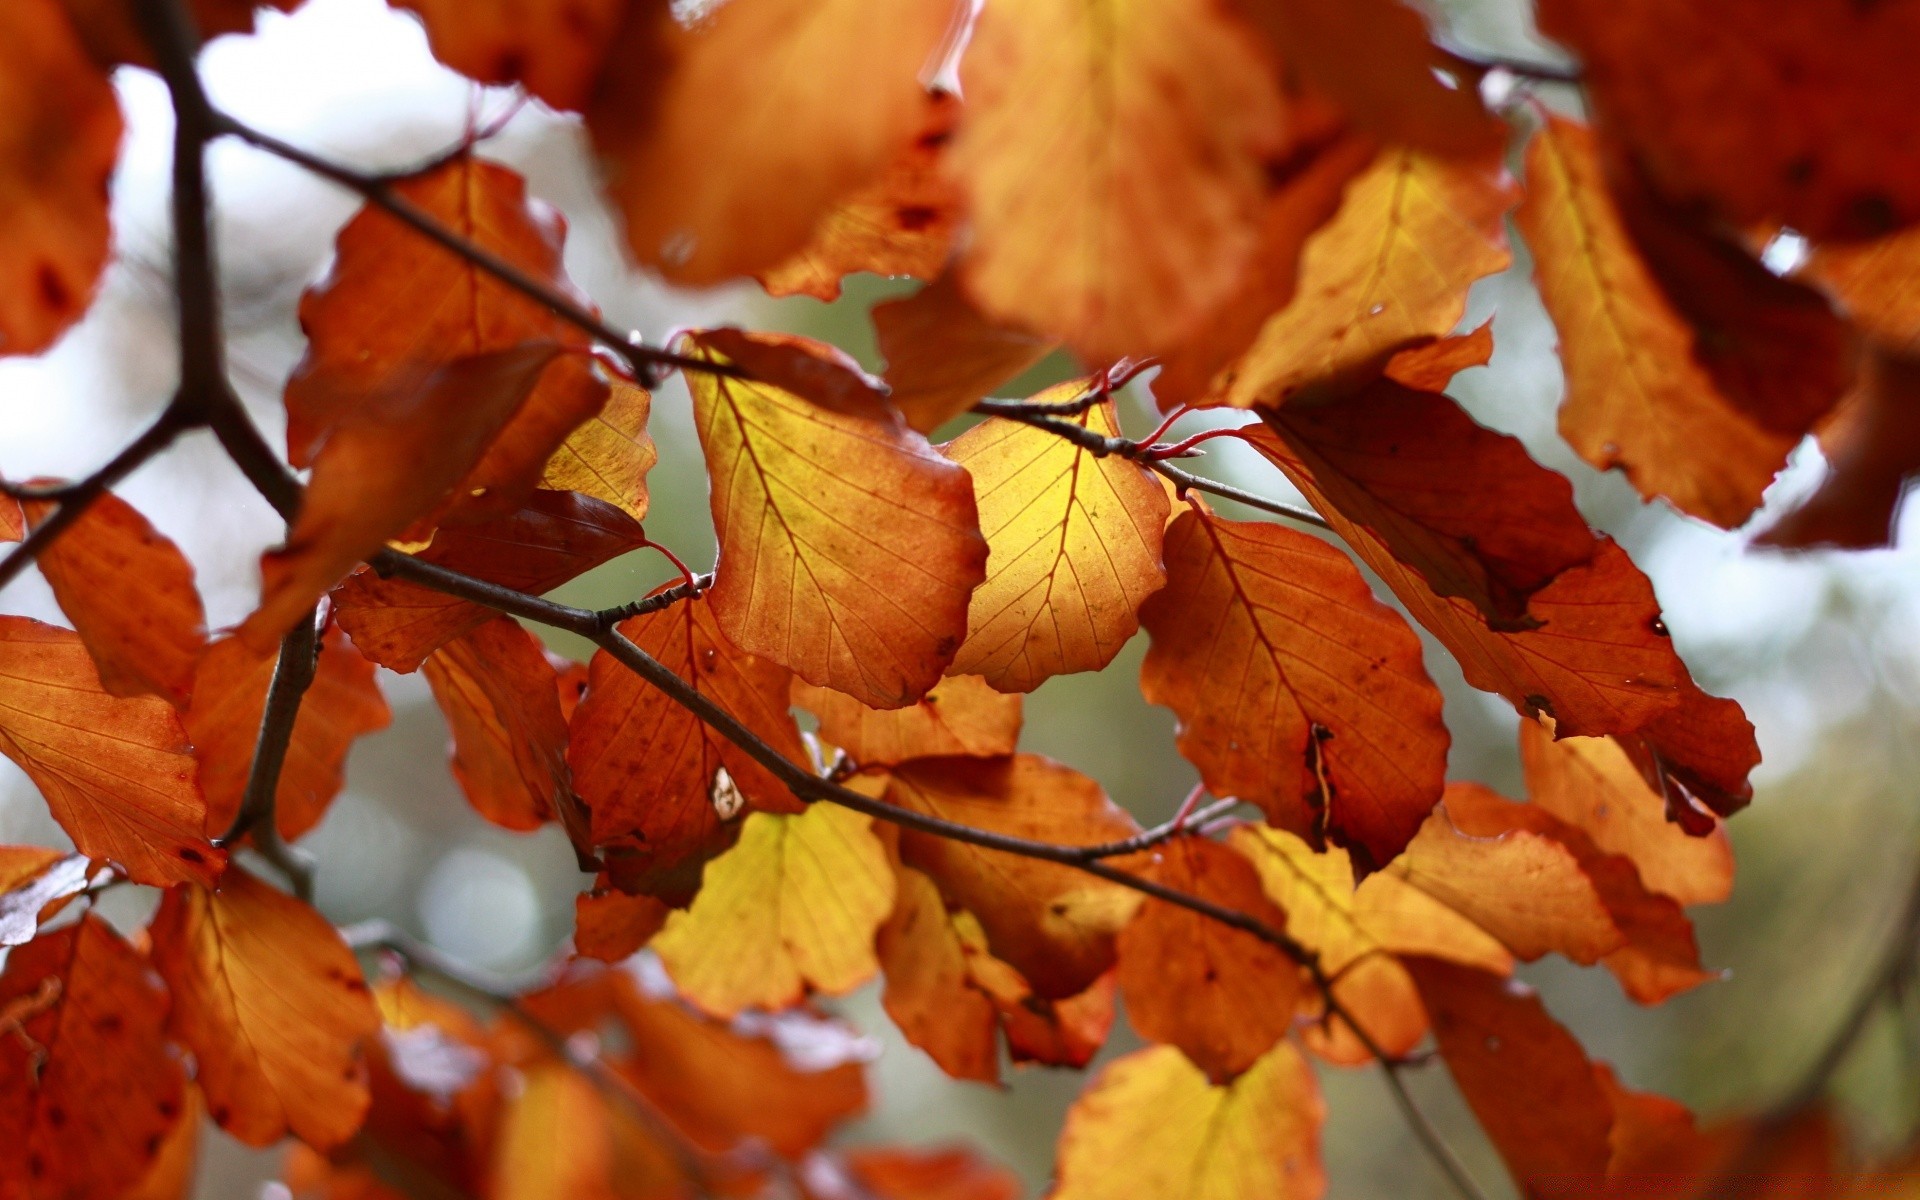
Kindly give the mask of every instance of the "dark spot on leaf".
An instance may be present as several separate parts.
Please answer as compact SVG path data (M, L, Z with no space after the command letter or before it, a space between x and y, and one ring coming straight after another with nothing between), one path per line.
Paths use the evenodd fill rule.
M57 1105L51 1105L46 1110L46 1120L49 1125L56 1129L62 1128L66 1124L67 1116L63 1108Z
M230 1107L223 1105L216 1105L210 1110L210 1114L215 1123L225 1127L230 1122L232 1115Z
M27 1167L29 1175L36 1178L44 1177L46 1168L43 1157L35 1152L27 1156Z
M1656 615L1649 623L1649 628L1656 636L1665 637L1670 637L1669 631L1662 618Z
M495 77L502 82L517 82L523 77L526 65L523 55L517 50L510 49L502 52L496 61Z
M1787 183L1795 187L1804 186L1813 178L1817 167L1816 161L1810 156L1801 156L1788 161L1784 171L1784 177Z
M1890 232L1901 223L1892 200L1883 194L1874 193L1855 197L1848 205L1848 223L1856 233L1866 237L1877 237Z
M901 228L910 232L920 232L932 225L939 217L939 211L931 206L919 205L905 205L896 210L896 218Z
M178 857L187 862L195 864L203 864L206 860L204 855L197 850L190 847L184 847L177 850Z
M106 1013L95 1019L94 1028L97 1032L108 1035L117 1034L123 1030L124 1023L121 1017L115 1013Z
M72 294L51 264L42 263L36 274L36 284L43 301L47 306L57 312L64 313L71 307L73 300Z
M157 1106L157 1110L162 1118L171 1121L178 1117L180 1110L179 1105L173 1100L161 1100Z

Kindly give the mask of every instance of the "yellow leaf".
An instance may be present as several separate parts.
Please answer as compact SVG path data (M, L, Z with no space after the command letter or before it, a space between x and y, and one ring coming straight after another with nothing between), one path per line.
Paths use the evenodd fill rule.
M798 816L750 813L734 847L707 865L701 890L688 910L675 913L651 943L685 998L715 1016L731 1017L748 1008L779 1009L801 1001L809 987L837 995L853 990L878 972L873 937L893 908L896 884L883 844L872 830L869 816L823 803Z
M547 462L540 487L551 490L576 492L614 504L639 521L647 515L649 500L644 478L658 460L657 448L647 431L651 400L648 391L636 385L615 378L608 399L602 410L577 428Z

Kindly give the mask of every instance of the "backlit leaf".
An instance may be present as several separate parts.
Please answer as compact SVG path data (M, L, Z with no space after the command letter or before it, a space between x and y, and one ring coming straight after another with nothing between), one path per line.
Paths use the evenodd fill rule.
M174 996L168 1028L195 1052L198 1082L214 1121L244 1143L265 1147L289 1133L322 1150L343 1144L359 1128L370 1100L358 1045L378 1032L380 1020L354 956L331 925L312 908L234 868L223 875L217 892L191 885L168 891L153 922L154 964Z
M754 350L760 383L700 373L690 376L696 421L712 480L711 506L721 547L710 601L721 626L736 646L786 666L809 683L836 688L873 707L905 707L936 684L965 635L967 599L984 574L986 546L978 531L972 484L964 470L942 458L875 400L869 417L809 400L793 388L815 395L823 376L853 374L836 350L799 339L760 339ZM717 365L734 361L725 348L756 339L721 330L689 338L690 352ZM785 364L780 378L769 380L767 368Z
M850 1150L846 1159L847 1170L862 1187L882 1200L1014 1200L1025 1193L1020 1180L1008 1169L980 1159L972 1151L961 1148L925 1150L908 1150L879 1147Z
M602 885L576 896L574 945L577 954L609 962L624 960L641 949L664 924L672 908L652 896L627 894L609 886Z
M1310 1200L1323 1194L1326 1182L1318 1140L1325 1108L1311 1070L1290 1042L1282 1041L1230 1085L1213 1084L1174 1047L1156 1045L1108 1065L1069 1110L1060 1140L1053 1196L1060 1200L1129 1200L1143 1195L1179 1200L1232 1200L1255 1196L1286 1200Z
M203 835L207 814L185 728L171 706L156 697L115 697L103 690L91 659L77 634L22 617L0 617L0 751L22 768L42 792L54 817L84 855L119 863L135 881L159 886L186 881L210 881L218 876L226 858Z
M1320 844L1324 839L1348 848L1363 869L1374 869L1398 855L1440 795L1449 737L1440 719L1440 695L1424 671L1418 639L1397 614L1376 601L1351 561L1323 541L1273 524L1229 521L1193 510L1176 518L1167 535L1168 586L1143 608L1142 622L1154 639L1142 668L1142 689L1148 700L1172 708L1180 718L1179 751L1198 767L1210 791L1259 805L1271 822Z
M425 663L425 675L451 730L453 745L452 771L470 802L485 818L508 829L531 830L565 812L574 803L567 763L568 728L561 714L554 669L544 656L536 639L515 621L503 615L439 648Z
M134 9L139 0L58 0L71 19L76 33L102 66L113 67L123 63L152 68L152 52ZM253 32L257 11L271 8L284 12L292 10L300 0L190 0L183 6L190 13L196 30L207 40L226 34Z
M413 10L425 26L435 58L473 80L496 85L518 85L558 110L578 110L584 105L621 14L634 5L627 0L573 0L560 5L541 0L392 0L393 5Z
M912 295L875 305L871 313L879 349L887 364L885 378L891 390L890 398L913 429L928 435L1043 359L1055 346L1054 340L987 317L973 305L950 271Z
M863 765L892 765L915 758L957 755L988 757L1011 754L1016 749L1022 721L1022 698L996 691L976 675L950 675L913 705L898 709L871 709L833 689L812 687L795 680L792 702L818 716L821 737Z
M1806 265L1805 276L1829 292L1859 328L1884 350L1909 357L1920 354L1920 229L1911 229L1866 243L1836 243L1814 247Z
M0 355L35 354L47 348L85 312L109 254L108 184L118 156L123 121L107 75L89 59L56 0L21 0L0 7L0 148Z
M1892 544L1901 502L1912 475L1920 469L1920 423L1912 419L1920 400L1920 359L1871 350L1865 357L1859 386L1818 433L1829 471L1819 490L1766 531L1760 540L1765 545L1796 549L1830 546L1853 549L1874 549ZM1920 349L1920 322L1916 322L1915 346Z
M1149 896L1120 935L1118 976L1132 1026L1145 1038L1177 1046L1216 1083L1232 1080L1287 1036L1304 979L1299 964L1274 945L1201 914ZM1166 886L1256 919L1278 933L1286 929L1286 916L1262 890L1260 876L1249 862L1231 847L1199 837L1178 837L1161 846L1148 876Z
M1100 457L1051 432L1005 418L992 418L968 431L944 450L973 477L981 531L988 543L987 577L972 594L967 635L950 668L955 673L976 674L1001 691L1029 692L1054 675L1103 669L1137 630L1139 605L1166 582L1159 549L1169 510L1166 491L1143 467L1118 455ZM1106 438L1121 433L1112 401L1103 401L1066 421ZM1035 403L1066 401L1082 394L1091 381L1075 379L1035 396Z
M135 1184L152 1165L184 1111L183 1072L162 1035L168 998L152 981L147 962L101 919L88 913L81 920L10 951L0 983L0 1045L0 1144L8 1148L0 1171L0 1189L19 1200L111 1200Z
M688 910L674 914L652 944L684 997L706 1012L729 1018L750 1007L780 1009L800 1002L810 988L837 995L852 991L877 973L873 936L894 905L895 883L884 848L866 815L821 803L796 816L757 812L746 817L737 845L708 864L699 893Z
M701 865L732 844L739 831L738 808L720 802L728 791L762 812L798 812L798 801L771 773L687 710L600 651L592 659L587 695L572 717L569 762L575 787L591 813L592 841L604 851L617 884L684 906L698 887ZM623 622L619 631L765 740L790 761L807 760L788 706L789 677L784 670L736 649L723 635L707 600L701 596Z
M572 491L618 506L637 521L644 519L650 502L644 478L658 460L657 448L647 431L652 399L645 389L617 378L612 384L609 398L599 413L576 428L547 462L540 488L561 492Z
M0 846L0 948L25 944L35 937L42 919L59 912L65 901L86 888L91 870L86 857L35 846Z
M1283 148L1284 119L1272 69L1248 28L1208 0L1159 0L1128 6L1112 0L1033 0L984 8L960 70L968 107L950 161L967 195L974 236L963 262L966 290L987 314L1060 337L1092 364L1174 347L1232 287L1254 243L1265 186L1264 161Z
M922 872L902 866L897 875L897 901L891 917L879 932L875 950L885 975L884 1007L907 1041L925 1052L951 1077L992 1083L1000 1080L998 1023L992 999L970 979L966 952L935 883Z
M277 829L285 839L296 839L316 826L343 785L346 759L355 740L387 727L392 716L376 682L373 664L356 652L337 628L329 628L323 636L314 678L300 705L278 781L275 805ZM224 834L240 811L278 653L256 651L240 639L230 637L214 642L201 662L195 683L193 703L183 718L200 768L200 780L207 798L207 834L213 838Z
M629 1197L664 1200L695 1194L669 1148L606 1095L588 1077L559 1061L544 1058L525 1069L525 1086L504 1105L497 1136L492 1148L491 1181L485 1193L494 1200L625 1200Z

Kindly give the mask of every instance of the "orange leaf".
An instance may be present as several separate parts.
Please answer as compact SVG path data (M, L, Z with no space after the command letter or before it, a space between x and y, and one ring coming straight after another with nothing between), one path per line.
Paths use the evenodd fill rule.
M1871 350L1865 357L1859 388L1839 407L1818 434L1829 472L1816 493L1767 530L1759 540L1764 545L1796 549L1830 546L1853 549L1870 549L1891 545L1902 498L1914 473L1920 470L1920 424L1912 415L1920 405L1920 359ZM1920 327L1915 330L1915 346L1920 349Z
M1505 269L1511 261L1503 226L1518 194L1497 151L1459 160L1434 157L1403 149L1388 149L1348 185L1338 213L1306 241L1294 300L1268 317L1245 354L1219 374L1207 401L1243 407L1280 404L1302 394L1345 391L1374 377L1397 350L1451 333L1463 315L1472 282Z
M0 542L19 542L26 536L27 524L25 515L19 502L11 497L0 497Z
M1659 0L1543 0L1538 17L1542 31L1572 48L1584 62L1583 82L1601 118L1629 142L1665 193L1677 201L1708 200L1737 223L1776 219L1818 240L1875 236L1920 219L1920 145L1908 116L1920 106L1920 86L1906 49L1920 42L1920 12L1908 6L1772 0L1757 7L1743 0L1715 0L1676 11Z
M133 1188L119 1195L119 1200L191 1200L194 1194L205 1106L195 1085L190 1082L184 1088L182 1114L160 1147L147 1171Z
M976 915L995 955L1020 972L1042 998L1059 999L1082 992L1114 963L1114 937L1138 903L1136 893L1061 864L1019 857L902 828L899 851L904 862L931 876L949 901ZM901 765L888 782L887 801L913 811L1004 834L1067 845L1095 845L1130 837L1139 831L1135 822L1109 800L1096 781L1044 758L1025 754L1003 759L923 759Z
M913 295L875 305L871 313L880 352L888 364L885 377L891 391L889 399L901 410L911 428L928 435L1046 357L1055 348L1052 340L988 318L973 306L949 271Z
M862 1189L881 1200L1015 1200L1026 1193L1020 1179L1007 1169L981 1159L965 1148L910 1150L880 1147L851 1150L846 1157L846 1168Z
M948 92L929 94L922 125L916 137L873 183L842 199L818 222L806 247L777 266L758 272L757 276L771 296L805 294L827 302L840 297L842 277L862 270L880 275L934 278L945 265L962 215L956 186L941 173L941 154L951 138L960 113L959 99Z
M987 577L971 596L967 638L953 659L952 672L981 675L997 690L1028 693L1054 675L1103 669L1137 630L1140 603L1165 584L1159 551L1168 513L1167 491L1143 467L1118 455L1100 457L1053 433L1009 419L994 418L974 427L943 449L973 477L981 530L988 543ZM1106 438L1120 435L1113 402L1103 401L1066 421ZM1092 381L1075 379L1035 396L1035 403L1066 401L1082 394Z
M535 492L525 507L511 516L479 524L441 528L419 557L424 561L520 591L543 594L605 562L646 543L640 525L616 506L574 492ZM493 610L399 579L383 579L364 567L333 592L336 618L366 658L400 672L413 672L436 648L493 618Z
M647 892L676 905L685 905L697 889L701 865L734 843L745 806L773 812L799 812L798 800L771 773L681 706L599 650L592 659L587 694L571 720L569 762L575 787L591 813L593 842L605 852L614 879L623 890ZM807 760L788 706L789 675L772 664L739 651L725 638L705 597L698 597L622 622L619 631L794 762Z
M1245 1071L1288 1034L1304 979L1299 964L1274 945L1195 912L1149 897L1120 935L1118 977L1131 1022L1143 1038L1176 1045L1216 1083L1228 1082ZM1276 931L1285 931L1286 915L1263 893L1260 877L1248 860L1227 845L1195 837L1178 837L1163 845L1149 874L1156 882L1259 920Z
M629 0L573 0L561 5L539 0L392 0L394 6L412 10L424 26L435 58L470 79L494 85L517 85L558 110L578 110L586 103L611 38L627 8L634 7Z
M119 1196L152 1167L184 1111L183 1075L161 1032L168 1000L151 981L147 961L97 916L86 914L79 921L10 951L0 983L0 1117L0 1145L7 1146L7 1161L0 1174L8 1196L24 1200L102 1200Z
M951 914L951 924L965 956L970 985L985 993L993 1001L1011 1060L1017 1064L1031 1062L1079 1069L1085 1067L1105 1044L1115 1016L1116 982L1112 970L1102 975L1080 993L1056 1000L1037 995L1021 973L990 953L986 933L975 916L964 910Z
M611 394L601 411L575 429L547 462L539 487L559 492L572 491L618 506L637 521L645 517L650 503L644 477L658 461L657 449L647 430L652 398L645 389L617 378L611 385Z
M118 156L122 122L114 92L104 72L89 59L56 0L17 0L0 8L0 135L0 355L34 354L46 349L85 312L109 255L108 184Z
M1416 391L1439 393L1445 391L1456 375L1470 368L1488 366L1495 350L1492 330L1493 318L1489 317L1467 334L1454 335L1399 351L1388 361L1384 370L1385 378Z
M628 241L638 259L679 283L706 284L772 267L799 250L836 202L874 181L913 138L927 102L919 80L958 17L954 0L912 0L892 6L883 22L860 0L743 0L713 12L692 28L683 27L664 3L635 4L608 57L619 64L586 107L587 126L609 175L608 194L624 217Z
M1058 1147L1055 1200L1131 1200L1135 1197L1266 1197L1275 1200L1311 1200L1322 1195L1327 1181L1320 1157L1319 1134L1326 1110L1312 1072L1290 1042L1282 1041L1230 1085L1213 1084L1174 1047L1156 1045L1107 1065L1069 1110Z
M776 1010L800 1003L810 988L837 995L854 990L879 971L873 950L874 934L894 907L895 883L882 842L871 830L871 817L828 804L819 804L798 815L752 813L742 824L738 843L706 865L700 890L687 910L674 913L651 944L684 997L706 1013L730 1018L749 1008Z
M379 1031L379 1016L353 955L332 926L310 907L234 868L222 877L218 892L192 886L169 890L152 922L154 964L175 998L168 1028L195 1054L200 1085L215 1123L249 1145L268 1146L290 1132L316 1148L336 1148L358 1131L370 1100L363 1067L358 1060L359 1043Z
M962 264L968 293L988 315L1058 336L1095 364L1176 346L1232 288L1254 244L1265 185L1264 162L1283 147L1284 119L1272 67L1245 26L1206 0L1159 0L1125 9L1110 0L1032 0L983 10L961 68L967 111L950 162L966 193L975 235Z
M0 751L22 768L44 795L54 816L82 854L119 863L134 881L158 886L217 878L226 857L203 836L207 811L185 730L172 707L154 697L114 697L102 688L92 661L77 634L22 617L0 616Z
M904 866L897 871L897 898L893 913L876 938L876 953L886 979L882 1005L908 1042L924 1051L951 1077L993 1083L1000 1081L998 1021L992 998L969 978L967 954L934 882L922 872Z
M533 830L574 804L567 762L568 730L561 713L555 673L535 638L514 620L502 615L438 649L425 663L425 675L450 728L453 744L452 770L469 802L487 819L510 830Z
M1697 336L1641 255L1619 204L1609 191L1591 131L1571 120L1553 116L1530 144L1527 155L1528 194L1515 218L1535 256L1535 275L1543 300L1561 335L1568 394L1559 419L1562 434L1586 460L1602 470L1620 466L1644 496L1663 496L1684 512L1732 528L1750 514L1798 436L1766 429L1739 409L1697 357Z
M639 951L665 923L671 907L654 897L623 893L603 883L597 883L595 889L576 896L574 945L578 954L608 962L619 962Z
M1530 799L1562 820L1586 830L1600 849L1632 860L1646 886L1685 905L1722 902L1731 894L1734 864L1725 830L1716 824L1707 837L1692 837L1666 818L1666 802L1648 785L1624 750L1609 738L1565 738L1555 741L1540 722L1521 721L1520 750Z
M1831 293L1856 326L1884 351L1910 358L1920 354L1920 229L1911 229L1870 242L1825 244L1814 248L1805 266L1804 277Z
M590 1078L561 1061L548 1058L532 1064L524 1072L524 1087L505 1102L492 1152L489 1184L481 1193L495 1200L623 1200L630 1196L667 1200L695 1194L673 1153L621 1106L615 1106Z
M205 616L190 565L171 541L156 531L139 512L109 492L97 497L73 525L39 555L36 563L98 665L103 686L115 696L158 695L183 710L192 693L195 666L206 645ZM30 501L22 506L32 527L44 523L57 506L48 501Z
M376 683L373 664L354 651L337 629L329 628L322 642L314 677L296 718L276 792L276 826L284 839L297 839L316 826L343 785L345 764L352 744L361 737L387 727L392 715ZM211 838L223 835L239 813L251 768L265 703L278 659L277 652L258 653L238 637L215 641L201 661L185 726L192 740L207 801L206 831Z
M91 871L87 857L34 846L0 846L0 948L25 944L34 938L42 921L61 911L66 901L86 888Z
M873 707L904 707L934 687L965 635L967 597L983 577L987 546L978 532L973 490L966 471L942 458L875 398L860 416L845 401L830 407L811 397L859 396L851 363L830 347L796 338L754 338L725 330L692 335L688 350L709 362L728 365L744 345L751 348L757 383L694 372L689 378L698 429L712 479L711 504L721 549L710 599L721 626L740 649L781 663L812 684L835 688Z
M358 563L434 508L479 460L489 442L526 399L557 352L552 343L527 343L515 348L455 360L420 381L371 400L336 423L313 461L313 477L285 545L262 556L263 593L261 607L240 627L239 635L258 648L272 644Z
M1441 793L1449 738L1440 716L1441 698L1422 665L1419 641L1398 615L1377 601L1351 561L1323 541L1273 524L1227 521L1196 511L1181 514L1167 530L1168 586L1146 604L1141 619L1154 640L1142 667L1141 687L1148 700L1172 708L1180 718L1179 751L1198 767L1210 791L1259 805L1272 823L1320 843L1327 839L1350 850L1362 871L1376 869L1398 855Z
M72 21L75 32L100 64L110 68L124 63L150 68L154 66L151 50L133 9L138 0L58 0ZM206 41L225 34L253 32L256 10L272 8L283 12L292 10L299 0L189 0L185 7L191 14L195 28Z
M792 691L793 703L816 714L821 738L863 765L892 765L916 758L956 755L990 757L1011 754L1016 748L1022 721L1022 699L996 691L976 675L948 675L914 705L899 709L872 709L832 689L813 687L795 680Z

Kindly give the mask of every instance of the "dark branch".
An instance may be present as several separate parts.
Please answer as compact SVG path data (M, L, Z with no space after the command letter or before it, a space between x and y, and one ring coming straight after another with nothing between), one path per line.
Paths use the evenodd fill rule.
M315 614L310 612L284 636L265 703L251 767L240 808L231 826L217 843L229 847L250 834L256 850L286 876L301 899L311 899L313 865L282 841L277 824L277 793L287 754L303 698L314 680L319 650Z
M594 615L601 629L609 629L633 617L663 610L678 602L698 596L712 585L713 575L709 572L650 596L617 607L599 610Z

